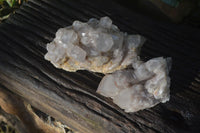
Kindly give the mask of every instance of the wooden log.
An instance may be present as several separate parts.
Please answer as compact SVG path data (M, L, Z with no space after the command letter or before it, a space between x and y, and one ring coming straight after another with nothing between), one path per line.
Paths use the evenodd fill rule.
M21 133L63 133L63 131L64 129L57 126L55 126L55 124L53 122L49 121L50 124L38 117L32 109L30 105L31 104L28 104L20 97L1 86L0 87L0 105L2 108L3 109L0 108L0 116L4 117L4 122L10 125L14 128L15 126L16 132ZM6 112L3 111L5 110ZM4 131L7 132L9 131ZM1 117L0 119L1 121Z
M70 0L67 1L63 0L52 1L44 0L29 0L28 3L23 5L19 10L0 26L0 83L3 88L7 89L20 96L36 108L47 114L52 116L72 128L73 130L86 133L94 132L105 133L118 133L139 132L143 133L152 132L159 133L196 132L200 132L200 112L198 107L200 103L200 53L199 55L200 30L187 24L182 24L178 25L169 22L157 21L137 13L124 7L113 1L102 1L98 0L94 2L89 0L88 1L80 0L76 1ZM170 75L172 80L170 101L164 104L160 104L153 108L133 113L126 113L112 102L111 99L103 97L95 92L103 75L85 71L80 71L73 73L68 72L56 68L49 62L44 59L44 55L46 52L46 43L52 41L58 28L68 26L75 20L87 21L90 18L94 17L98 18L104 16L110 16L113 21L122 31L126 31L131 34L136 33L142 34L148 39L144 45L141 52L141 59L146 60L154 57L163 56L167 56L172 57L173 63Z

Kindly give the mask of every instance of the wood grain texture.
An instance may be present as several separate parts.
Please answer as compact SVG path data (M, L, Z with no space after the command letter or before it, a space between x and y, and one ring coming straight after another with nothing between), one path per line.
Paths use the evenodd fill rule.
M200 56L199 52L200 34L200 30L186 24L174 24L167 22L157 21L145 16L136 13L124 7L113 1L102 1L66 0L29 0L28 3L24 4L19 10L6 21L0 25L0 83L4 89L8 89L22 97L36 108L48 114L61 121L76 131L90 133L94 132L105 133L132 133L136 132L147 133L188 133L200 131L200 110L198 106L200 105ZM71 25L74 20L86 21L91 17L99 18L103 16L109 16L120 29L130 34L137 33L143 35L148 39L144 45L141 52L141 58L146 61L151 58L161 56L172 57L173 62L172 69L170 73L172 83L171 88L171 97L170 101L164 104L160 104L153 108L133 113L126 113L114 104L112 103L111 99L103 97L95 92L98 85L103 75L85 71L80 71L73 73L68 72L56 68L49 62L44 59L46 51L46 43L52 41L58 28Z

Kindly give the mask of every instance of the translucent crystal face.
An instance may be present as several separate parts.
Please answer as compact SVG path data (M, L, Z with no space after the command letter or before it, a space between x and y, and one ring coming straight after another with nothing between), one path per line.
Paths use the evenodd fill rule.
M115 72L111 74L106 75L102 80L97 90L98 93L107 97L111 97L116 104L127 112L135 112L143 109L152 107L161 102L163 103L169 100L169 91L170 79L168 75L169 69L170 64L168 63L171 59L169 58L165 59L161 57L157 58L155 58L148 61L144 63L140 61L136 62L133 63L133 69L124 70L120 70Z
M74 21L72 25L68 27L64 28L60 28L56 33L56 37L51 43L47 44L47 48L48 52L45 56L45 59L49 60L55 67L62 68L68 71L87 70L104 73L109 73L125 68L132 63L133 60L138 57L139 50L145 40L142 36L138 35L128 35L120 31L116 26L112 24L112 20L107 17L103 17L99 20L92 18L86 23L78 21Z

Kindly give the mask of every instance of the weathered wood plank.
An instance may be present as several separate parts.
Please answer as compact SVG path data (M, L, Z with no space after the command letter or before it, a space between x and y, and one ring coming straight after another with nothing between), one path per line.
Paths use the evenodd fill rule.
M200 78L198 74L200 73L200 53L199 55L200 30L184 24L177 25L167 22L157 21L131 11L112 1L96 1L96 2L80 0L76 1L68 0L51 1L45 0L31 0L19 10L4 23L0 25L0 83L8 89L24 98L35 107L48 114L54 117L75 130L82 132L107 132L111 133L144 132L159 132L164 133L168 132L172 133L179 132L199 132L200 113L198 106L200 103ZM46 43L52 40L57 29L69 25L75 20L80 20L85 21L92 17L100 17L105 15L109 16L113 19L114 23L120 27L120 29L129 33L139 33L148 38L141 51L141 56L143 60L159 56L170 56L173 60L173 64L171 74L172 81L171 92L171 100L165 104L160 104L153 108L133 113L125 113L120 108L113 104L111 100L100 95L95 92L102 76L86 71L79 71L75 73L68 72L54 68L48 61L44 60L45 49Z

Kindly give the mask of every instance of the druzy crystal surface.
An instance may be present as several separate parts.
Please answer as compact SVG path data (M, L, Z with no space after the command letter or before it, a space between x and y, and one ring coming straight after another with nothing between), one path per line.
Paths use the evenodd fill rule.
M112 24L112 20L108 17L103 17L99 20L92 18L86 23L78 21L74 21L72 25L64 28L60 28L56 33L55 39L47 45L48 52L45 56L45 59L50 61L55 67L63 69L69 71L74 72L78 70L89 70L94 72L107 73L111 73L118 70L125 68L133 62L133 60L137 59L140 49L145 40L143 36L137 35L129 35L120 31L116 25Z
M123 109L125 109L125 112L135 112L144 109L152 107L161 102L163 103L169 100L170 96L169 94L170 90L169 91L170 83L170 79L168 75L170 67L170 64L171 58L167 58L165 59L161 57L157 58L155 58L150 60L146 62L138 61L133 63L132 65L133 69L129 69L119 70L111 74L106 75L102 80L99 85L97 92L107 97L111 97L113 100L113 102Z

